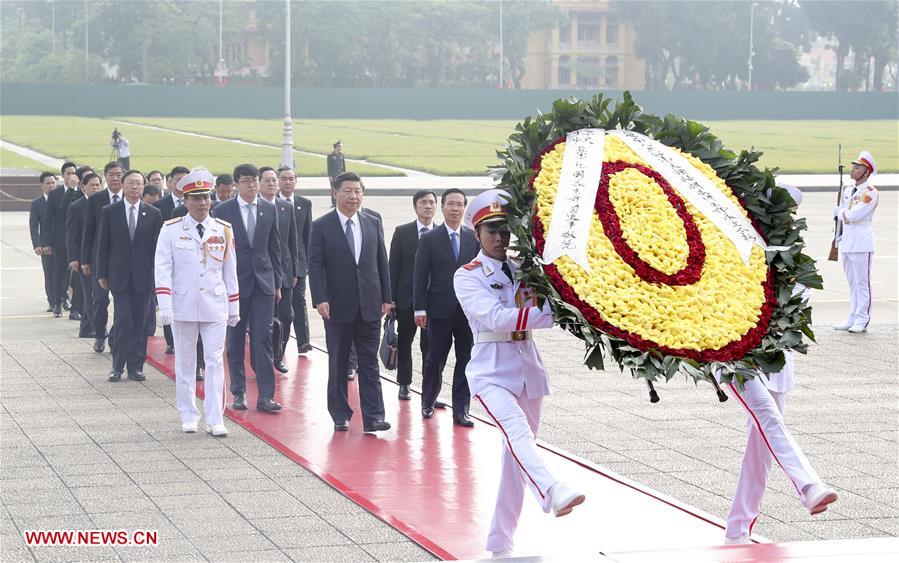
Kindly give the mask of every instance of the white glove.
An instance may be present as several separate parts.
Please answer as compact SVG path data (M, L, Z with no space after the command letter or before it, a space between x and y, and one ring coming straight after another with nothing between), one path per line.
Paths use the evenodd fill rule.
M161 309L159 312L159 318L162 325L167 326L171 325L173 321L173 311L170 309Z
M835 217L840 217L841 208L839 206L835 206L833 209L834 218Z
M238 315L234 315L228 317L227 323L229 327L233 327L237 325L240 320L240 316Z

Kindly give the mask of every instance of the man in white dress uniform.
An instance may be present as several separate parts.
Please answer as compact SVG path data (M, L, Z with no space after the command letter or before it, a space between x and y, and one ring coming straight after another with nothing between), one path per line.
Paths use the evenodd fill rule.
M198 334L202 336L205 363L204 398L205 421L212 436L224 437L229 433L223 422L224 398L223 353L227 326L235 326L239 319L239 294L234 243L230 223L209 216L214 178L206 169L198 168L184 176L177 185L183 191L188 212L186 216L168 220L160 232L155 255L155 290L159 307L159 317L163 325L172 325L176 355L176 398L184 432L191 433L197 432L200 415L195 401L197 340Z
M529 487L545 512L553 511L556 516L566 515L585 500L585 495L568 488L553 477L538 454L536 440L543 397L549 394L547 374L530 330L553 327L553 315L548 303L539 308L528 289L514 278L519 267L505 254L511 240L504 205L509 198L506 192L496 189L487 191L474 198L465 213L464 224L475 231L482 248L475 260L458 269L453 279L457 298L469 322L474 342L466 374L471 393L497 425L504 443L500 484L486 546L495 558L511 556L514 536L522 506L525 487Z
M875 248L873 230L871 225L874 212L878 204L878 192L870 183L870 178L877 173L877 166L870 152L862 151L857 159L852 162L853 166L849 175L856 183L844 189L840 204L834 208L834 215L837 219L837 240L839 251L850 290L850 314L845 322L833 327L837 330L847 330L851 333L865 332L870 321L871 295L871 264Z

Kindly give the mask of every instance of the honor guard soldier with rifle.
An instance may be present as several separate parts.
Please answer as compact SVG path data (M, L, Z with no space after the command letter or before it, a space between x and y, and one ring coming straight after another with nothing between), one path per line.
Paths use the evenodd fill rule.
M539 425L542 399L550 393L547 374L531 333L532 329L551 328L555 322L549 304L538 306L529 290L514 278L519 267L506 254L510 241L505 204L509 197L506 191L495 189L482 193L471 202L465 214L464 224L475 231L482 248L475 260L458 269L453 279L457 298L469 322L474 342L466 373L471 393L480 403L502 433L504 441L500 485L486 546L495 558L510 557L513 546L513 537L522 507L525 485L530 488L545 513L552 510L557 517L566 515L585 500L585 495L570 489L553 477L538 454L535 434Z
M214 178L206 169L197 168L179 180L179 188L183 190L188 214L165 222L159 236L155 258L156 293L162 325L172 325L176 355L176 398L184 432L196 433L200 416L195 399L196 380L195 375L198 335L202 336L205 365L204 396L205 421L212 436L227 437L228 431L223 422L224 382L223 356L227 326L235 326L239 319L239 294L234 240L230 224L209 215Z
M845 322L833 327L837 330L847 330L851 333L860 333L865 332L870 321L871 297L871 285L870 276L872 259L875 248L872 224L873 215L879 201L878 192L870 183L870 177L877 173L877 166L870 152L862 151L857 159L853 161L850 176L856 183L844 189L840 202L834 209L834 216L837 220L836 239L850 291L850 314Z

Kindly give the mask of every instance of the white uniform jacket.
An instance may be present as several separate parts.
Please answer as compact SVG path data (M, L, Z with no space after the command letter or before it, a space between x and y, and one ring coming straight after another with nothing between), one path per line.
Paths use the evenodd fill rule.
M535 306L526 289L520 282L510 282L501 269L502 263L480 252L474 261L458 269L454 276L454 286L457 298L468 320L475 341L466 371L467 378L472 395L476 395L488 385L502 386L519 397L524 391L529 399L549 395L549 385L545 368L532 338L519 341L487 342L478 343L479 333L524 331L552 327L555 321L548 303L542 309ZM509 260L513 277L518 268Z
M875 248L873 229L871 225L875 208L878 204L878 191L866 181L859 185L846 187L843 192L837 218L841 222L842 232L838 239L839 250L846 253L857 252L874 252Z
M222 220L208 217L203 221L204 233L202 239L196 227L197 222L189 215L166 221L160 232L155 255L155 291L160 310L172 309L174 321L216 322L227 321L228 317L239 315L239 290L236 269L236 252L230 224Z

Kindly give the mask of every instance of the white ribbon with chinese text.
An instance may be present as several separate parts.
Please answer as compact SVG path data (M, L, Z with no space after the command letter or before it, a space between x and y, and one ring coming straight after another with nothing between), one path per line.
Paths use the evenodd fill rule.
M749 264L752 246L756 245L766 250L784 250L788 247L769 247L740 208L717 187L714 182L703 174L681 154L661 143L644 135L632 131L614 130L607 133L618 138L634 151L653 169L660 174L676 190L719 229L735 246L745 264Z
M590 272L587 254L590 227L593 220L596 195L601 177L604 155L605 129L581 129L567 134L565 151L549 228L545 241L543 259L548 265L566 254L586 271Z

